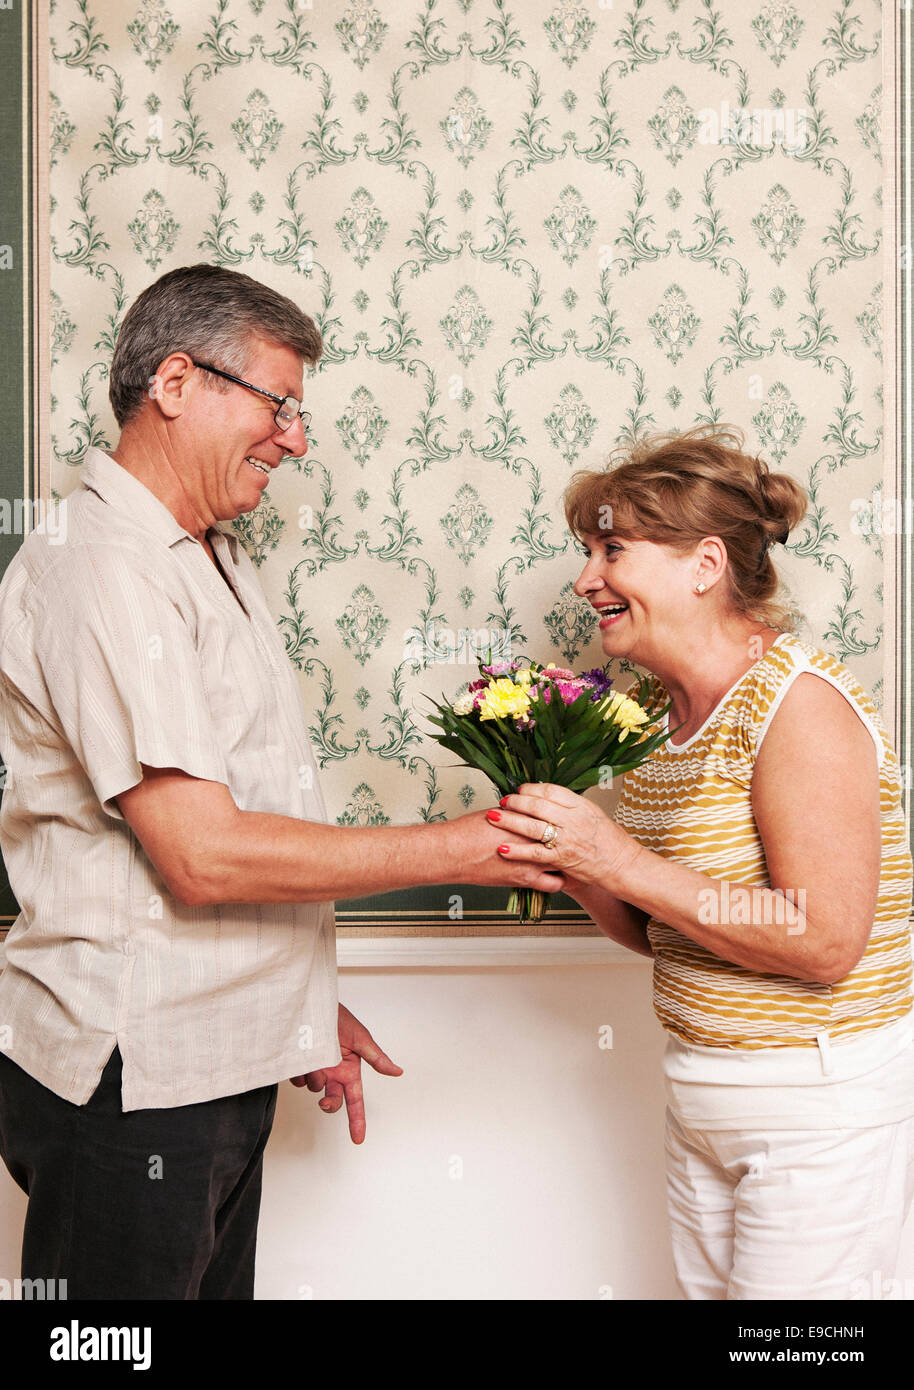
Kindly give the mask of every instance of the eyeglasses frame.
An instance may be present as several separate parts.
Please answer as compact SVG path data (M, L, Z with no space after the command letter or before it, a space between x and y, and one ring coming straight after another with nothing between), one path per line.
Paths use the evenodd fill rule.
M211 365L190 359L195 367L205 370L275 401L282 407L288 400L298 400L292 396L281 397ZM306 434L311 423L312 417L311 412L302 409L299 401L299 409L296 413ZM279 408L274 414L274 422L284 432L293 427L294 420L285 426L279 418Z

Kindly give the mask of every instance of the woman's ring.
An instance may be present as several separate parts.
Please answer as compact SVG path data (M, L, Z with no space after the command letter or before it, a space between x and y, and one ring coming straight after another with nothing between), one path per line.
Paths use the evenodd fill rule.
M558 836L558 831L557 827L547 822L541 837L541 842L547 848L555 848Z

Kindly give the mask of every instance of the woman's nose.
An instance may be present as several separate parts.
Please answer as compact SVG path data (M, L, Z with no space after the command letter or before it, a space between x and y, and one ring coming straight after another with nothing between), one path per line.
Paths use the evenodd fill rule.
M587 593L596 587L599 587L600 582L597 576L592 572L589 560L573 586L573 591L580 597L585 597Z

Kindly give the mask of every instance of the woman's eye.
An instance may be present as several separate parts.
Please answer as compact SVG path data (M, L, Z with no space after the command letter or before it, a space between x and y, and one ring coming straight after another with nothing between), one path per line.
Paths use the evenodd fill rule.
M603 542L605 555L610 556L620 551L621 547L617 544L612 542ZM581 545L576 545L576 550L582 557L589 558L592 551Z

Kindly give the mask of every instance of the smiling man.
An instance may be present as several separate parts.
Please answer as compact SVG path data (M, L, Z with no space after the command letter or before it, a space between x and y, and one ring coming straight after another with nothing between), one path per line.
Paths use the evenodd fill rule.
M420 884L470 882L561 888L561 876L505 864L495 848L505 840L479 811L447 824L356 829L327 825L297 679L249 558L224 523L256 507L275 467L307 451L302 372L322 351L317 327L291 301L244 275L204 264L170 271L138 297L123 321L111 367L109 396L122 434L112 455L91 447L67 507L67 538L35 532L26 540L0 585L0 748L9 772L0 817L0 845L21 912L9 935L0 987L0 1148L8 1169L29 1197L23 1245L22 1277L65 1280L71 1298L251 1299L263 1152L271 1128L279 1078L325 1093L321 1108L335 1113L345 1101L353 1142L365 1138L360 1059L389 1076L401 1072L336 998L333 901Z

